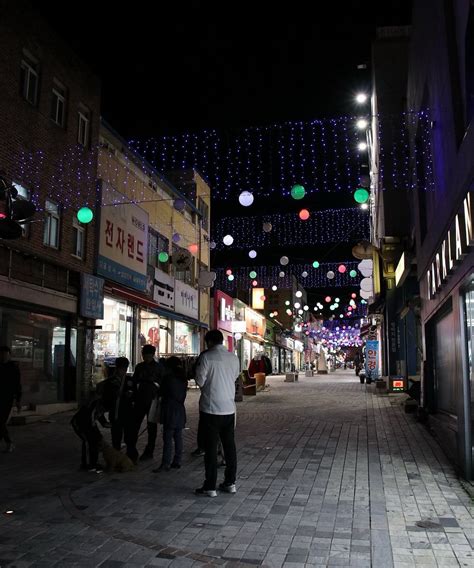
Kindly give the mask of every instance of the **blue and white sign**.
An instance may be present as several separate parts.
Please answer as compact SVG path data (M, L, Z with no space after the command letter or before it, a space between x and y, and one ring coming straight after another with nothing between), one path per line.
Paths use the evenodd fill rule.
M366 370L366 376L372 378L372 380L379 378L379 340L368 340L366 343L365 366Z
M80 308L80 315L83 317L93 319L103 319L104 313L104 280L95 276L89 274L81 273L81 285Z

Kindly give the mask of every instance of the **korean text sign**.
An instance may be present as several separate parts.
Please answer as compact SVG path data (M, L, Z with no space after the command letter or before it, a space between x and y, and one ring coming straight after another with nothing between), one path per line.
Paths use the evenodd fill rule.
M373 379L378 378L379 374L378 360L379 342L378 340L368 340L366 343L366 356L365 360L366 372L367 376L369 376Z

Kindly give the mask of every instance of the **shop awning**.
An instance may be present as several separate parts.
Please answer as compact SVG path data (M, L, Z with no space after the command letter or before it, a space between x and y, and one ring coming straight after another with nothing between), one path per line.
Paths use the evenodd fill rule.
M184 322L193 325L207 329L210 327L204 323L184 315L178 313L172 312L162 308L157 307L155 303L151 309L160 316L175 320Z

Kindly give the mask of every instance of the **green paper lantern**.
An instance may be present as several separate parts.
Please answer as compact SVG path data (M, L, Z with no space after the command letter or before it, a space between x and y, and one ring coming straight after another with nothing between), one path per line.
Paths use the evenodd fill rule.
M314 261L312 265L315 268L319 268L320 264L318 261Z
M255 271L251 271L249 274L249 277L253 279L256 278L257 274Z
M77 213L77 218L80 223L87 224L91 222L94 216L93 211L88 207L82 207Z
M300 200L304 198L305 194L305 190L303 186L299 184L297 184L293 186L291 190L291 194L292 198L296 200Z
M355 278L357 275L357 271L355 270L351 270L349 274L351 276L349 277Z
M369 192L367 189L363 188L358 188L354 193L354 198L357 203L362 204L367 202L369 198Z
M169 260L169 256L167 252L160 252L158 256L159 261L163 263L167 262Z

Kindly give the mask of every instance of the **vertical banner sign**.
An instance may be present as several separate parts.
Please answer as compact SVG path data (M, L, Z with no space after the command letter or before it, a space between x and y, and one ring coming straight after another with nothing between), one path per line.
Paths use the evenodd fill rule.
M366 357L365 359L366 375L371 377L373 380L378 378L379 375L378 360L379 340L368 340L366 343Z

